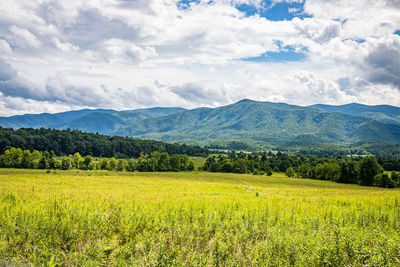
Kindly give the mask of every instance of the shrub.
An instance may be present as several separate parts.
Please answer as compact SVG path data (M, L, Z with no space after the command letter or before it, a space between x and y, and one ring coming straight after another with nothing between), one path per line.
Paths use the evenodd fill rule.
M296 174L294 169L293 167L289 167L288 169L287 167L286 173L285 171L286 176L291 178L295 176L295 174Z
M388 188L392 188L396 187L396 183L390 178L388 174L384 173L381 173L374 176L374 185L379 187Z

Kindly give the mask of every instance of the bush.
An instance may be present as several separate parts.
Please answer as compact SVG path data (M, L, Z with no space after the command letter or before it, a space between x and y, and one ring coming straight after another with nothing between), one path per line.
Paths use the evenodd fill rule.
M296 174L294 169L293 167L289 167L288 169L287 167L286 173L285 171L286 176L290 178L295 177L295 173Z
M398 173L393 171L391 174L391 178L393 181L394 183L395 181L397 188L400 184L400 174Z
M374 185L379 187L388 188L392 188L396 187L396 183L390 178L388 174L384 173L377 174L379 175L374 176Z
M360 162L359 176L360 182L362 185L366 185L368 186L373 184L374 182L374 177L383 171L381 166L380 166L374 156L365 156Z

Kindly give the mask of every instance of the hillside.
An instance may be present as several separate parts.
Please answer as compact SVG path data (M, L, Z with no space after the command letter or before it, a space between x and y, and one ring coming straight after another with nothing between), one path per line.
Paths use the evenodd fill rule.
M7 117L0 117L0 126L6 128L11 128L15 129L24 128L41 128L66 129L75 129L94 133L98 132L104 134L112 134L118 129L146 118L161 116L183 111L186 109L180 108L165 108L158 107L154 108L118 111L109 109L86 109L59 113L51 114L47 113L37 114L30 114Z
M191 146L183 144L174 144L151 140L146 140L128 137L112 136L89 133L73 130L40 129L24 128L14 130L9 128L5 129L0 127L0 154L12 147L17 147L24 150L53 151L57 155L66 155L78 152L82 155L89 155L97 157L139 157L141 153L150 154L155 151L162 152L166 152L169 154L185 154L193 156L202 156L207 155L208 151L198 146Z
M11 128L15 129L22 128L42 128L40 127L49 128L57 128L61 127L65 124L94 112L101 113L112 113L116 110L104 109L94 109L96 110L88 109L83 109L81 110L71 111L52 114L47 113L37 114L31 114L19 115L8 117L0 117L0 126L6 128Z
M267 145L277 145L281 146L290 144L295 146L333 144L363 144L372 142L385 143L400 143L400 108L389 106L369 106L357 104L352 104L340 106L318 105L303 107L281 103L261 102L245 99L233 104L215 108L199 108L191 110L180 108L160 108L162 107L120 111L99 109L94 111L89 109L53 114L24 115L0 118L0 126L14 128L28 127L35 128L74 129L86 132L160 140L170 142L178 142L207 145L214 142L225 141L242 141L255 147Z
M292 141L323 143L387 142L400 142L400 126L386 124L367 118L353 116L337 113L322 112L311 108L295 106L282 103L259 102L250 100L243 100L234 104L217 108L201 108L154 118L148 118L116 132L117 134L169 141L194 142L207 143L214 140L249 140L277 144Z
M324 105L320 104L309 106L311 108L326 112L338 112L344 114L356 116L367 117L372 118L376 120L384 123L388 123L400 125L400 108L398 107L386 105L380 105L372 106L354 103L349 104L336 106L332 105Z
M98 132L104 134L111 134L119 128L128 125L124 121L117 117L112 114L98 112L94 112L84 116L76 119L70 122L61 128L66 129L80 130L85 132L94 133Z

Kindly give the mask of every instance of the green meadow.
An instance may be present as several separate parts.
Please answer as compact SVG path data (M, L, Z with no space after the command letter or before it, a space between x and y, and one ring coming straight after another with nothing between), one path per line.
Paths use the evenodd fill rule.
M135 173L100 171L60 171L0 169L0 265L87 266L125 266L129 265L142 266L235 266L239 265L256 266L341 266L345 265L396 266L400 265L400 191L396 189L386 189L339 184L327 181L287 178L282 173L269 176L199 172Z

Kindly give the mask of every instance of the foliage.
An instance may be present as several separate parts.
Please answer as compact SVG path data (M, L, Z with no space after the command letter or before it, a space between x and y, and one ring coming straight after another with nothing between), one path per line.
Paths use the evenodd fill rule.
M371 156L361 157L348 157L326 158L314 156L293 155L289 155L279 152L275 154L271 153L262 153L261 155L256 153L250 154L230 152L225 155L213 156L208 158L201 169L212 172L252 173L255 174L265 173L272 176L272 170L278 172L285 172L286 176L292 178L294 177L333 181L341 183L347 183L360 184L369 186L373 185L385 187L389 187L386 182L374 182L374 177L383 171L382 167L380 166L375 157ZM393 171L392 178L395 187L400 187L400 177L397 177L397 173Z
M357 183L359 174L359 165L357 161L345 159L340 161L340 175L338 181L338 182L345 183Z
M344 145L360 143L379 142L385 143L394 142L400 142L400 125L386 124L369 118L345 115L344 114L323 112L307 107L294 106L282 103L274 103L243 100L233 104L217 108L202 108L145 119L116 131L114 134L161 140L166 140L172 142L188 142L206 144L211 144L210 147L237 150L238 147L243 148L247 146L250 148L254 147L254 143L261 144L283 145L289 142L298 142L304 144L340 144ZM232 143L224 144L228 140Z
M340 166L335 162L325 162L321 164L318 164L315 168L315 178L321 180L329 180L336 181L339 179L340 175Z
M375 157L371 156L365 156L360 162L360 166L359 175L360 183L363 185L372 185L374 181L374 177L381 172L382 172L382 168L378 163Z
M117 159L113 157L109 159L103 158L99 161L94 161L90 155L82 158L78 151L74 155L70 155L67 157L61 157L61 159L57 159L54 153L46 151L42 153L37 151L32 152L28 150L23 150L19 148L12 148L5 151L4 155L0 155L0 167L5 168L58 169L64 170L75 169L89 170L130 171L130 172L137 171L153 172L156 171L190 171L194 170L194 164L187 155L170 155L166 153L153 152L150 157L147 155L143 154L137 159Z
M182 154L202 156L206 156L208 152L207 150L198 146L191 146L183 144L171 144L159 141L135 139L126 137L112 136L108 136L90 133L85 133L80 131L45 129L44 128L38 129L24 128L17 130L0 128L0 153L12 147L18 147L24 150L53 151L57 155L64 155L73 154L77 152L81 155L87 156L88 155L95 157L139 157L141 153L149 154L155 151L162 152L166 152L169 154Z
M287 167L286 173L285 171L286 176L290 178L295 177L296 173L294 168L293 167L289 167L288 169Z
M374 182L373 180L374 185L378 186L379 187L392 188L396 187L396 184L388 174L384 173L381 173L374 176Z
M233 157L229 158L222 155L221 154L218 158L214 156L208 158L201 169L212 172L222 172L245 173L251 173L260 174L260 172L264 173L269 176L272 175L272 170L269 163L265 158L261 158L257 156L247 155L241 153L237 158L235 153Z

